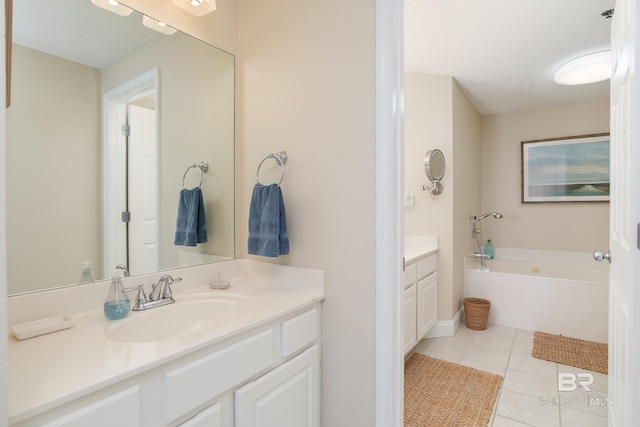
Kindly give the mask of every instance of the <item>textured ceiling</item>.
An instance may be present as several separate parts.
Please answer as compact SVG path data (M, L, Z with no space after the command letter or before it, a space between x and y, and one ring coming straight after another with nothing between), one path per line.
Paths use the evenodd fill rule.
M453 76L479 112L483 115L608 97L609 81L577 86L561 86L553 82L553 74L558 67L571 58L610 47L610 20L599 15L605 10L614 8L616 0L404 0L405 16L405 71L432 74Z
M135 12L125 18L94 6L89 0L18 0L13 2L13 41L18 44L98 68L102 68L121 56L160 34L143 26L141 15Z

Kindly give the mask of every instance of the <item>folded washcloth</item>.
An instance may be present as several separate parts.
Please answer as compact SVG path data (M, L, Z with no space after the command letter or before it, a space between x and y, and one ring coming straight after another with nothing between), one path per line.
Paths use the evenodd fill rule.
M271 257L275 257L289 253L289 241L287 236L285 208L281 189L278 184L272 184L267 186L257 183L254 187L250 204L249 221L248 254L259 255Z
M177 218L177 224L174 243L175 245L190 246L195 246L199 243L203 243L207 242L207 235L205 221L204 204L201 189L198 187L191 189L184 189L180 190Z

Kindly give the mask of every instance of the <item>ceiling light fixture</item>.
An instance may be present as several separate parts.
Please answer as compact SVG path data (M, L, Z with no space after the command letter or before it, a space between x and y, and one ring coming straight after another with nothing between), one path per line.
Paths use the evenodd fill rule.
M606 50L584 55L573 59L567 62L557 69L554 75L554 81L559 84L566 85L579 85L592 83L610 79L612 70L611 59L611 50Z
M207 14L216 10L216 4L215 0L173 0L173 4L193 15L198 16L203 16Z
M169 26L165 23L161 21L156 20L145 15L142 20L144 26L166 35L170 35L174 34L177 30Z
M91 0L92 3L97 6L122 16L127 16L131 14L133 10L130 8L121 4L115 0Z

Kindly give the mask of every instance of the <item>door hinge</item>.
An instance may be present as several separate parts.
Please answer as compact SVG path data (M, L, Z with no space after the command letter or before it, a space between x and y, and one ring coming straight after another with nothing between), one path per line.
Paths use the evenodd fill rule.
M128 223L129 221L130 223L130 212L128 211L123 211L122 214L122 222Z
M130 125L126 124L121 126L121 131L123 136L130 136Z

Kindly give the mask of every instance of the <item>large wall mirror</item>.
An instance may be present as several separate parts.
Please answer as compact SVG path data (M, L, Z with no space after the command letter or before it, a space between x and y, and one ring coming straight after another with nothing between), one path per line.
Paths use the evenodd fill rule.
M90 0L22 0L14 2L13 25L11 104L7 111L7 232L8 294L12 295L77 284L81 276L83 263L89 260L94 280L107 279L117 264L127 265L132 275L229 259L234 257L234 56L180 32L166 35L143 26L143 16L135 11L124 17L94 6ZM201 181L208 241L191 247L174 244L180 190L200 185ZM190 166L207 162L207 172L200 176L200 168Z

